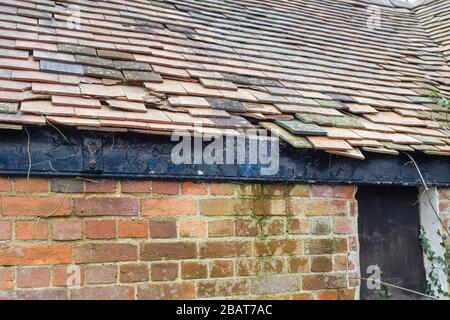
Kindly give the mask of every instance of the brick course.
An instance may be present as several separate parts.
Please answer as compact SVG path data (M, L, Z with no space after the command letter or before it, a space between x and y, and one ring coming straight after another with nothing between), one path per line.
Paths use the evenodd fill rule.
M349 186L298 185L272 184L202 183L167 181L99 181L63 178L39 179L8 178L2 177L0 183L0 298L45 299L189 299L229 298L332 299L354 299L357 282L348 278L357 275L358 263L351 258L357 255L357 207L355 198L356 188ZM450 201L442 196L440 208L448 224ZM80 287L72 280L78 271Z

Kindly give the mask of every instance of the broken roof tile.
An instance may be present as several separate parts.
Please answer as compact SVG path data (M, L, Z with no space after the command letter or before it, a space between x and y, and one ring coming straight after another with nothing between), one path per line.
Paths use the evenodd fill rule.
M365 19L356 6L341 6L331 2L309 7L307 20L302 6L284 3L271 6L269 17L260 0L240 3L241 8L229 1L211 4L203 0L183 2L183 6L152 1L138 13L132 5L79 2L83 30L66 28L67 16L62 14L60 6L47 6L47 0L29 0L5 5L0 16L0 96L3 104L17 105L24 102L24 110L33 109L26 101L43 101L41 111L45 115L64 114L55 118L63 124L98 130L113 130L146 134L167 134L179 127L192 128L195 123L204 123L207 134L223 134L228 129L256 127L261 121L295 147L311 147L310 143L275 124L284 123L292 132L306 133L293 124L301 124L305 127L325 126L328 136L316 142L316 146L332 145L371 148L377 152L395 153L399 150L422 150L433 154L449 155L450 132L441 128L448 127L450 111L435 104L431 92L450 95L449 65L444 58L450 54L441 32L433 31L434 24L426 17L424 25L428 32L416 27L426 14L393 8L381 8L385 28L368 33L354 21ZM28 123L45 124L45 119L11 109L18 114L5 113L4 108L0 122L15 126ZM335 150L327 148L326 152L360 159L364 156L358 149ZM351 22L352 35L348 38L348 21L337 15L337 11L356 18ZM245 24L241 18L243 13L255 23ZM328 19L319 19L314 13L319 12ZM328 41L337 34L340 41Z
M72 117L51 116L50 116L46 118L49 122L58 124L62 125L73 126L89 126L98 127L101 125L99 120L91 119L87 119Z
M30 90L31 88L31 83L27 82L16 81L6 80L0 80L0 90L15 91L21 92L23 91ZM1 96L0 98L1 100Z
M107 104L112 108L130 111L147 113L147 109L143 103L135 102L120 100L106 100Z
M53 106L51 101L45 101L28 101L22 102L21 107L20 105L20 110L25 113L29 113L41 115L52 115L65 116L69 116L73 117L75 115L73 107L61 107Z
M286 141L295 148L306 149L312 148L312 145L303 137L297 136L290 133L290 132L279 126L274 123L268 122L261 122L260 124L262 127L279 136L284 140Z
M144 83L145 87L155 92L169 94L187 94L187 91L182 85L179 81L169 80L164 79L162 83Z

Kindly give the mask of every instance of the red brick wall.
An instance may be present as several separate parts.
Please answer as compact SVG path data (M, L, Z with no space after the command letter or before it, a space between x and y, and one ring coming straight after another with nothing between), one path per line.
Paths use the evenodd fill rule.
M77 179L16 179L0 178L1 213L0 218L0 299L188 299L225 297L299 299L354 299L357 281L351 278L357 277L357 240L355 187L339 187L295 185L225 184L209 183L142 181L92 181ZM79 270L80 286L73 280Z

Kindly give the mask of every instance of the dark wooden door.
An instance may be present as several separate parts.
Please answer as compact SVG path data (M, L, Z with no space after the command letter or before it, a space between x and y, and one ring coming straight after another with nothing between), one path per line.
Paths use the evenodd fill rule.
M361 278L371 276L365 272L370 265L378 265L382 273L381 280L388 283L425 293L426 287L426 281L423 257L419 242L420 224L418 197L418 192L417 188L368 186L359 188L357 195L359 207L358 230L359 228ZM365 300L380 299L420 299L420 296L396 289L388 288L388 298L385 291L371 290L367 288L366 281L361 281L361 299Z

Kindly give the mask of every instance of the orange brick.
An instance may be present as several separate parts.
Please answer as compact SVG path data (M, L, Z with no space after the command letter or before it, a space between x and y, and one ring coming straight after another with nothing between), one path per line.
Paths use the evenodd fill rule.
M48 223L44 221L16 221L16 240L43 240L48 238Z
M121 191L124 193L149 193L151 190L150 182L148 181L122 181L121 184Z
M317 256L312 258L311 269L312 272L327 272L332 271L332 261L331 256Z
M30 193L37 192L48 192L49 190L49 183L48 179L44 178L29 178L31 179L23 178L16 178L15 183L15 191L18 192Z
M272 219L270 220L262 221L261 226L262 231L263 235L272 236L278 235L282 235L285 231L284 222L282 219Z
M77 240L82 238L82 221L66 221L63 220L59 221L55 221L52 226L52 239L61 241L63 240L67 241L72 240Z
M150 221L150 236L153 238L173 238L177 236L176 221Z
M298 197L309 197L310 195L310 187L306 185L289 185L288 188L288 194L289 196Z
M71 245L42 244L34 245L28 245L0 246L0 265L10 266L15 265L40 265L63 264L67 264L71 262Z
M182 283L173 283L151 284L143 285L138 287L138 300L180 300L193 299L196 297L195 288L195 284L188 282L184 282Z
M85 222L85 234L86 238L95 239L111 239L116 238L116 220L89 220Z
M313 300L313 298L312 294L308 293L294 293L296 294L292 294L291 297L292 300Z
M95 181L85 181L85 192L92 193L113 193L117 190L116 189L117 182L113 180L99 180Z
M179 194L180 186L178 182L168 181L153 181L152 184L152 192L158 194L171 195L175 195Z
M309 260L307 257L292 257L288 259L289 271L291 273L305 273L310 271L310 267Z
M196 201L189 199L141 199L141 214L148 216L162 216L160 217L170 216L195 215L197 210Z
M185 181L181 183L182 189L182 193L188 195L203 195L207 194L207 191L205 185L202 183L198 183L189 181Z
M293 234L305 234L309 233L310 226L309 225L309 220L305 218L306 219L302 219L294 218L288 220L287 227L288 233Z
M319 185L313 185L311 188L311 195L314 197L331 197L351 199L355 197L356 190L354 186L339 186Z
M340 300L354 300L355 298L356 289L354 288L346 288L344 289L339 289L337 292L339 301Z
M41 267L37 268L19 268L17 272L17 286L20 288L29 288L48 287L50 282L50 273L48 267Z
M120 266L120 282L125 283L131 283L136 282L147 281L149 278L149 269L147 265L145 264L126 264Z
M250 256L252 252L252 243L249 241L211 241L202 243L200 249L200 256L203 258L214 258L237 257Z
M319 300L336 300L338 299L337 292L336 290L324 290L316 292L316 299Z
M353 231L353 222L351 219L339 218L337 220L337 218L333 220L333 232L336 234L351 234Z
M197 220L182 220L178 222L179 229L179 233L180 237L195 237L202 238L206 237L206 223L205 221Z
M14 282L14 270L12 269L0 268L0 290L10 290L12 289L14 285L13 280Z
M302 280L303 290L312 290L331 289L335 289L342 288L346 287L346 276L342 274L337 275L333 274L312 274L310 275L303 275Z
M284 262L284 258L269 258L268 260L264 260L262 268L265 274L279 274L284 273L285 266Z
M252 213L253 201L245 199L206 199L199 201L200 209L200 214L208 216L232 216L251 215Z
M71 289L71 300L104 300L106 296L108 300L132 300L134 296L134 288L130 286L120 286L114 285L116 286L96 287L86 287L78 289Z
M254 204L255 212L256 215L269 215L284 216L289 215L291 211L290 207L289 202L288 202L284 200L279 200L272 199L268 200L255 200Z
M234 279L226 280L219 279L215 280L202 281L198 283L198 296L201 298L207 298L228 296L232 296L245 295L249 293L250 289L249 281L247 280Z
M347 239L335 238L331 239L326 238L322 239L309 239L305 240L305 250L307 254L327 254L342 253L346 253L348 249Z
M234 184L222 183L211 183L210 186L210 191L212 195L234 195L236 189Z
M0 177L0 192L10 192L12 189L12 183L11 179L7 178L4 178Z
M138 200L130 198L81 198L73 200L74 214L80 216L138 216L139 207Z
M268 240L260 241L255 243L255 254L258 256L266 256L283 255L287 255L302 254L302 245L301 240L283 239L285 240Z
M71 214L71 201L67 199L55 197L12 197L8 196L2 198L2 214L8 216L57 216L67 216Z
M208 274L208 268L207 264L203 262L189 261L183 261L181 264L181 275L182 279L194 279L207 278Z
M262 193L267 196L272 196L274 197L279 196L283 196L286 192L286 186L283 184L265 184L267 185L263 185Z
M350 212L347 200L343 199L328 199L314 198L312 199L302 200L295 203L294 208L298 209L300 213L301 212L308 216L317 216L340 215L345 215Z
M75 266L77 267L71 266L54 266L52 272L52 286L80 286L84 284L84 276L85 272L83 267Z
M151 280L154 281L172 281L177 279L178 277L178 263L154 263L151 267Z
M137 220L135 221L131 221L126 220L122 221L118 222L119 237L122 238L147 238L149 233L149 228L148 221L143 220L141 221Z
M216 237L233 236L234 234L234 220L228 219L226 220L219 220L209 221L208 224L208 235L211 237Z
M252 219L239 219L235 221L235 235L238 236L249 236L253 237L258 235L258 222Z
M10 240L12 237L12 229L11 222L9 221L0 221L0 240Z
M188 259L192 259L197 257L197 246L195 242L148 242L140 245L140 259L144 261L172 260Z
M239 259L241 260L237 260L236 267L238 276L254 276L258 274L259 267L258 265L258 261L255 259Z
M118 274L118 269L117 265L98 265L94 266L88 266L86 269L86 283L91 284L109 284L117 282Z
M234 265L232 260L216 260L211 262L210 267L210 276L211 278L222 277L229 277L233 276L234 270L233 272L233 267Z
M136 245L132 244L124 243L88 243L86 244L82 244L74 248L75 254L75 263L97 263L110 262L129 261L133 261L137 260L137 253L138 249Z

